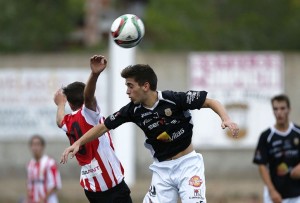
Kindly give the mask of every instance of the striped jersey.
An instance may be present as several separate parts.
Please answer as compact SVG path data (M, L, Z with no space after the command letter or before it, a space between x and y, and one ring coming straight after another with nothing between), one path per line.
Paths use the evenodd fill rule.
M124 170L122 165L115 153L114 148L110 134L108 132L98 138L92 141L83 145L75 156L78 162L81 167L80 182L81 186L86 190L90 191L97 192L105 191L113 187L122 182L124 178ZM62 122L62 129L65 131L70 142L71 145L94 126L100 123L104 123L104 117L100 114L100 109L97 105L97 110L93 111L87 108L83 104L83 107L78 110L66 115L65 116Z
M46 194L52 189L54 188L59 189L61 188L61 178L55 160L46 155L43 155L41 159L37 161L34 159L30 160L30 161L27 166L27 179L28 201L31 203L35 203L40 202L40 200L45 198ZM57 193L52 193L47 199L46 203L57 203L58 201L56 194Z

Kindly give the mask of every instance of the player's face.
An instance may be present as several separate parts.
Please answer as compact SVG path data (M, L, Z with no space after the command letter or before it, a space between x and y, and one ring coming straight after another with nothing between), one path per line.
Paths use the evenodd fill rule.
M286 124L288 121L289 123L288 118L290 110L285 101L278 101L274 100L272 106L273 106L273 110L276 120L277 124Z
M134 102L136 104L142 103L145 97L145 94L143 86L141 86L132 78L126 78L126 82L127 90L126 92L133 103Z
M30 146L33 156L37 159L41 158L43 154L43 151L44 147L41 142L40 139L36 138L34 139L33 139Z

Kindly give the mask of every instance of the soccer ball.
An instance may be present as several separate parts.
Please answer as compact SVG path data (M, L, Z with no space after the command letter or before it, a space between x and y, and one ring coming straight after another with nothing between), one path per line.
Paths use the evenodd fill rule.
M141 19L136 16L137 15L130 14L126 14L119 17L112 23L111 30L112 37L115 43L120 46L124 48L131 48L139 44L143 37L145 32L144 25Z

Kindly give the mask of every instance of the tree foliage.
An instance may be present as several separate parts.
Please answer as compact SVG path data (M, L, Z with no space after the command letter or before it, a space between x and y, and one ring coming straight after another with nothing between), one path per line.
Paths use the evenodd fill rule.
M300 0L253 0L249 1L231 0L164 0L153 0L149 2L145 18L146 34L146 46L150 48L159 49L198 50L300 50L300 42L299 38L300 34Z
M83 0L8 0L0 0L0 6L1 10L0 15L0 51L49 51L61 49L69 37L70 32L73 30L79 18L82 18L83 12Z

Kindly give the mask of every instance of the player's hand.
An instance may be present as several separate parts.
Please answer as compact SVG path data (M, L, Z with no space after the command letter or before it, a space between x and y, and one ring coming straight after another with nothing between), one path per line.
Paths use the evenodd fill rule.
M269 191L271 199L272 199L273 203L282 203L282 198L280 194L275 190L270 190L272 191Z
M65 150L62 155L61 158L60 163L64 164L67 163L68 157L70 153L70 158L72 159L79 150L79 146L80 148L79 143L78 145L76 141L75 143L66 149Z
M106 58L104 56L100 55L93 55L95 56L91 57L90 61L90 65L92 73L99 74L106 68L107 62Z
M57 91L54 96L54 101L57 106L61 105L65 105L66 101L67 101L66 97L63 93L63 91L64 90L61 89L57 90Z
M222 122L221 126L224 130L227 126L228 127L232 134L233 139L234 138L237 138L238 136L239 130L238 125L230 120L226 120Z
M41 198L38 203L46 203L46 201L47 203L46 198Z
M293 179L300 179L300 163L294 167L291 171L290 173L290 177Z

